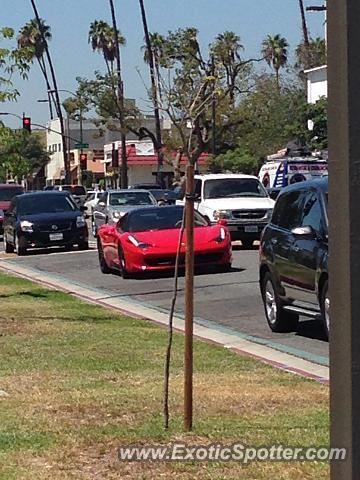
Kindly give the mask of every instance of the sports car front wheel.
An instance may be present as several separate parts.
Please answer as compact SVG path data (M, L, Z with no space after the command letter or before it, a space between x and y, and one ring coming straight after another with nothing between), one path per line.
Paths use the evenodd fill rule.
M100 241L98 241L98 253L99 263L100 269L103 274L110 274L111 272L111 270L107 264L104 254L102 246Z
M119 260L119 272L120 274L124 279L129 278L129 274L126 268L126 261L124 252L121 246L120 245L118 250Z

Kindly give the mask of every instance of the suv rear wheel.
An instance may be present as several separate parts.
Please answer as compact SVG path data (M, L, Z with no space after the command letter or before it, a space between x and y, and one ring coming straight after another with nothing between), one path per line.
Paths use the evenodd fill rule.
M328 290L328 280L326 280L322 288L320 298L320 305L321 311L324 330L326 335L327 339L329 338L330 318L330 302Z
M267 272L262 279L261 288L266 317L270 329L275 332L288 332L296 330L298 322L298 315L284 310L276 290L271 274Z

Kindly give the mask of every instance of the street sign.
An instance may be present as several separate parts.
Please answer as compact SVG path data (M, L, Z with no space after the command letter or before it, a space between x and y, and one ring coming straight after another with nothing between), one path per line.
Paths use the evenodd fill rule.
M85 143L76 143L74 146L75 149L85 149L89 148L89 144Z

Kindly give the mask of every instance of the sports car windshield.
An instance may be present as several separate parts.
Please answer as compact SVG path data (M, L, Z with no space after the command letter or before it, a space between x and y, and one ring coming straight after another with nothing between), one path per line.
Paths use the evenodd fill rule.
M204 188L204 199L223 198L246 197L267 197L268 195L265 189L257 179L247 178L232 178L226 179L220 179L206 180Z
M183 214L183 207L172 208L160 207L157 208L132 212L129 216L126 230L130 232L137 232L172 229L178 229L181 227ZM209 225L205 218L197 212L195 212L195 227L204 227Z
M110 194L109 202L111 206L128 206L135 205L133 206L144 205L152 205L156 203L153 198L149 193L145 192L133 192L132 193L130 189L129 192L115 192Z
M33 196L27 195L23 197L21 203L19 200L17 209L20 215L29 215L49 213L53 213L72 212L77 210L77 208L72 201L69 196L58 194L60 195L35 195Z

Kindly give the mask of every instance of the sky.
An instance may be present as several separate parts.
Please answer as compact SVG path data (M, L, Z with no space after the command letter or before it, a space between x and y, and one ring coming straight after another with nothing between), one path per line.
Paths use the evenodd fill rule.
M239 35L245 48L245 57L258 57L263 39L269 34L273 35L279 33L287 39L292 53L302 37L298 0L145 0L149 26L149 30L166 34L168 30L191 26L196 27L199 31L199 39L204 49L219 33L229 30ZM51 26L52 37L50 47L59 89L76 90L78 76L91 78L96 70L104 71L104 63L100 54L93 53L88 42L89 24L96 19L110 22L109 0L36 0L40 16ZM136 98L143 106L146 94L143 82L137 71L139 67L144 78L147 82L147 71L143 63L140 47L143 43L143 33L138 0L115 0L118 26L127 41L127 46L121 50L125 95L129 98ZM1 104L0 111L29 115L34 123L45 124L49 117L47 103L39 103L38 100L46 98L46 88L38 67L34 62L27 81L15 79L15 86L21 94L16 102ZM9 26L17 31L30 19L34 17L30 0L0 0L1 8L0 26ZM307 12L307 18L311 37L324 36L324 13ZM19 127L19 121L12 117L2 117L6 124L14 128ZM322 5L322 0L305 0L305 5ZM62 99L69 95L62 93Z

